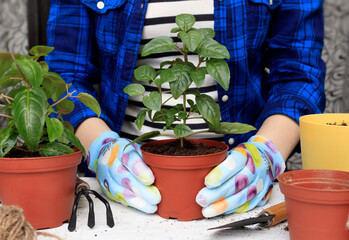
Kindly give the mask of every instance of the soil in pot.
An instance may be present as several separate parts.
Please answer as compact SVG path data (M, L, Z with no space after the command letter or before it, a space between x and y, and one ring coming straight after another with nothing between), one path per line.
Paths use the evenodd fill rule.
M164 143L160 145L148 145L143 147L143 150L150 153L158 154L162 155L179 156L188 156L205 155L215 153L217 153L225 150L226 148L222 146L214 146L206 145L200 142L201 143L190 142L192 141L184 140L183 148L182 146L181 148L180 140L174 140L176 141L172 141Z

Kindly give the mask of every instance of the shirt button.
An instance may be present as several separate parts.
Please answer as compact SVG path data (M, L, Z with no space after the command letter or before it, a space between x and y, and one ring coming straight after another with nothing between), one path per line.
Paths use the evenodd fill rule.
M233 145L234 141L234 138L229 138L228 143L231 145Z
M97 4L97 8L99 9L103 9L105 6L105 5L103 1L99 1Z
M226 95L225 94L222 98L222 101L225 102L230 98Z
M270 0L270 5L273 5L273 0Z

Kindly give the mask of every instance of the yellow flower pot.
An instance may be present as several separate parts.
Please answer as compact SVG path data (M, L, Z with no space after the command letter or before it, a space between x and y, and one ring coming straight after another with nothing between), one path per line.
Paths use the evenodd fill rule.
M300 117L300 136L302 155L303 169L323 169L334 170L349 171L349 118L349 114L337 113L339 114L318 114L308 115ZM348 124L348 126L338 126L338 125L344 123ZM337 125L329 125L337 123Z

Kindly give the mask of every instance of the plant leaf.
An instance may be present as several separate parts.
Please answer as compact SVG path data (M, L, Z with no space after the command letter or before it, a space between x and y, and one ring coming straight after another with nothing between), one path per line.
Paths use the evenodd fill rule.
M53 48L55 47L50 47L42 45L38 45L33 47L29 50L29 53L37 58L41 57L42 56L46 56L55 49Z
M166 69L162 71L161 71L160 75L160 79L156 79L155 82L156 85L159 86L166 82L172 82L177 80L176 76L172 70L173 69Z
M172 38L170 37L164 36L160 36L162 37L157 37L148 42L144 47L141 54L142 57L150 55L150 54L159 53L170 51L175 49L175 45L176 46Z
M74 102L68 99L64 99L64 100L60 102L55 105L58 113L63 114L61 115L66 115L70 113L74 110L74 106L75 108Z
M45 144L40 147L39 152L40 156L46 157L53 156L63 155L67 154L74 153L74 150L68 146L64 144L57 142L52 142Z
M156 72L154 68L150 66L146 65L142 65L144 66L141 66L136 69L135 68L134 74L135 78L139 81L148 81L146 82L152 81L154 80L156 76Z
M221 134L241 134L246 133L251 131L256 130L256 128L250 125L236 122L231 123L229 122L221 122L218 126L214 126L209 124L209 129L212 133L213 132Z
M148 110L146 109L141 110L137 115L137 119L136 117L135 123L138 129L140 130L142 127L144 123L146 114Z
M13 63L14 62L11 56L11 53L9 52L0 52L0 78L2 77L5 72L7 72Z
M178 124L174 129L174 133L177 137L181 137L185 138L186 137L192 133L194 132L190 129L190 127L184 124Z
M223 89L228 90L230 81L230 71L227 63L222 59L211 59L206 62L206 68L208 72L220 85Z
M85 105L91 109L94 113L98 115L98 117L99 117L101 113L101 109L99 104L97 100L94 97L87 93L79 93L78 95L78 99Z
M45 119L47 128L48 138L49 136L49 141L52 142L61 137L61 136L63 132L63 125L59 120L55 118L51 118L46 116Z
M75 133L71 131L66 128L64 128L62 136L63 137L70 141L70 143L74 146L75 146L80 150L82 151L84 157L86 157L86 152L80 141L74 134Z
M24 141L28 147L29 151L37 151L38 146L45 122L45 118L46 108L47 99L44 91L39 88L34 89L25 89L18 93L14 99L11 114L13 116L15 125L21 137Z
M13 126L9 126L6 128L4 128L0 130L0 157L4 157L16 144L17 142L17 138L18 134L14 131Z
M43 72L46 73L49 71L49 67L47 63L43 61L40 61L39 63L42 68Z
M199 28L201 29L196 29L201 32L202 35L206 38L214 38L215 34L214 30L210 28Z
M152 120L153 122L166 121L167 117L167 115L168 109L162 108L164 109L162 109L159 111L155 112L155 113Z
M186 32L190 30L195 23L195 17L193 15L189 14L181 14L177 15L175 20L176 22L176 23L180 29Z
M43 79L44 73L40 64L32 60L26 59L22 60L18 59L16 59L16 63L24 75L30 83L34 88L39 88L41 85L43 81Z
M154 91L150 93L149 96L144 96L142 99L143 104L148 108L149 108L156 111L160 111L161 107L161 96L159 92Z
M225 58L228 59L230 58L229 52L225 46L210 38L204 38L200 43L196 50L195 49L195 53L199 54L200 56L212 58L223 59Z
M194 52L204 37L203 36L200 32L194 29L191 30L187 32L183 31L181 31L178 35L178 36L186 46L189 50L189 51Z
M200 95L200 91L196 89L188 89L184 92L187 94L191 94L196 96L199 95Z
M52 72L47 72L45 73L44 74L43 81L42 86L43 84L43 88L48 98L52 98L53 101L57 101L67 90L71 85L72 84L66 84L65 82L59 74Z
M172 69L177 78L177 80L173 82L170 82L170 86L171 92L174 98L177 99L188 89L192 82L192 80L190 77L189 71L187 67L184 65L177 65L172 68Z
M206 73L206 69L205 67L201 67L196 70L198 71L190 71L190 75L193 81L197 87L198 88L199 88L203 85L205 78Z
M178 27L173 27L175 28L172 28L170 32L172 33L176 33L182 30Z
M136 143L141 142L154 137L159 136L161 135L159 131L150 131L152 132L148 132L136 138L131 142L127 144L124 148L124 150L130 145Z
M145 87L140 84L129 84L129 85L125 87L123 91L127 94L131 96L136 96L141 95L145 93Z
M22 81L23 77L22 76L17 68L13 68L5 74L0 78L0 87L5 88L6 88L17 85L18 83ZM17 79L18 77L20 79ZM15 77L16 79L14 79Z
M219 126L221 117L219 105L209 96L204 94L195 97L198 109L204 119L214 126Z

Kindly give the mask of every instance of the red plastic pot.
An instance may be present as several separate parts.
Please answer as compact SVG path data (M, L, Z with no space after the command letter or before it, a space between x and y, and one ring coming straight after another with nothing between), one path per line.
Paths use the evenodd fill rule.
M171 156L149 153L144 151L143 147L147 145L158 145L174 140L163 140L155 141L144 144L141 148L144 161L149 165L155 176L155 185L161 193L162 199L158 206L158 210L157 213L162 217L167 219L172 218L176 218L180 221L187 221L204 218L202 214L202 207L196 203L196 196L200 190L204 187L204 179L209 172L226 158L228 147L226 144L217 141L198 139L191 139L190 141L196 144L202 143L208 146L223 146L227 148L225 150L217 153L197 156Z
M322 240L349 240L349 229L345 226L348 220L349 208L349 172L330 170L297 170L283 173L278 176L281 191L285 196L290 237L291 240L307 240L311 239Z
M81 151L76 151L75 153L51 157L25 158L0 158L0 197L3 205L14 205L18 206L24 210L24 216L35 229L52 228L60 226L69 219L74 201L77 166L81 160Z

